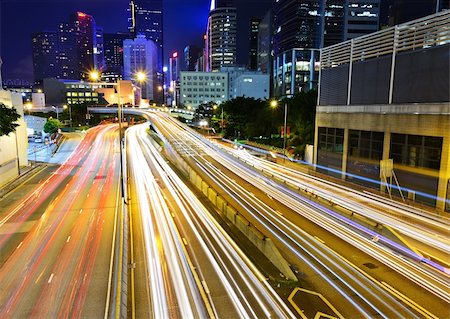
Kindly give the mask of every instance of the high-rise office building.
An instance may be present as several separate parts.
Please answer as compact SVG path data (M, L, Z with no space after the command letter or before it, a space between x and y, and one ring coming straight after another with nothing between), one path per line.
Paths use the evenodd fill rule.
M32 47L33 63L34 79L35 83L41 83L44 78L56 77L59 75L59 71L57 61L58 50L57 43L57 32L41 32L32 35Z
M144 99L155 100L157 93L157 88L158 84L157 77L157 55L158 47L154 41L146 39L144 35L137 35L136 39L128 39L124 41L123 53L124 65L124 79L129 80L136 81L136 74L139 72L145 72L147 78L141 83L137 82L137 85L142 89L142 96Z
M351 39L370 33L378 31L379 27L380 11L380 0L347 0L346 11L346 16L345 23L346 21L345 34L345 40Z
M189 45L185 47L184 52L185 69L188 71L194 71L197 60L202 52L202 50L196 46L194 45Z
M258 27L258 42L257 69L266 74L272 74L272 45L273 23L273 17L272 10L269 10L264 16L260 23Z
M102 73L102 79L107 82L115 82L123 78L123 43L130 35L123 33L116 33L112 34L104 33L104 47L105 65L105 69Z
M443 10L448 10L450 7L450 0L391 0L392 4L389 13L388 21L390 26L391 26L417 19Z
M205 45L206 49L207 65L207 71L215 71L224 66L231 66L236 64L236 42L237 20L237 10L234 5L234 1L224 0L212 0L209 14Z
M138 34L142 34L148 39L153 41L157 45L158 51L158 68L159 72L162 72L163 62L163 7L162 0L131 0L129 10L130 14L129 21L129 29L131 37L136 38Z
M95 69L103 72L106 68L104 54L104 41L103 28L98 26L97 25L95 32L94 56Z
M294 94L301 91L317 88L319 69L319 50L323 47L339 43L345 40L373 32L378 29L379 13L379 0L278 0L274 6L274 35L273 39L274 61L273 69L274 87L274 94L278 96Z
M93 17L87 14L80 12L71 15L68 22L61 23L58 32L58 46L59 52L58 57L60 70L59 77L73 79L80 79L87 78L90 70L96 69L97 65L97 60L95 55L97 50L97 29L95 21Z
M250 37L249 64L249 69L252 70L257 70L258 64L257 66L258 56L258 38L259 26L261 22L261 18L259 18L253 17L250 21Z

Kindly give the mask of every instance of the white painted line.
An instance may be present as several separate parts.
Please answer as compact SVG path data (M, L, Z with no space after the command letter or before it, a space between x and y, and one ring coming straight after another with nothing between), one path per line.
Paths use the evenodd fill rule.
M16 249L20 248L22 246L23 242L22 240L19 245L18 245Z
M210 294L209 288L208 287L205 281L202 281L202 284L204 288L206 294Z
M283 216L283 215L280 211L276 210L275 211L278 215Z
M269 199L273 200L273 199L269 194L265 194L267 195Z
M71 236L68 236L67 240L66 241L67 244L70 240L71 238Z
M54 274L52 273L48 281L48 283L52 283L51 282L54 276Z
M188 245L187 240L183 237L182 239L185 246L187 246Z
M87 198L91 195L88 193L87 196Z
M318 237L316 236L313 237L323 244L325 244L325 242Z
M80 209L79 214L81 214L83 210L84 209Z

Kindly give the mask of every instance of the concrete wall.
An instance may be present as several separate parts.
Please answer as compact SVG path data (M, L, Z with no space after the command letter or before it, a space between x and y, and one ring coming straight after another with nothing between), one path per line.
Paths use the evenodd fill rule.
M18 113L22 116L18 121L19 127L16 128L16 133L12 133L7 136L0 137L0 187L18 176L18 158L20 166L28 166L28 159L27 152L28 142L26 128L26 124L24 120L24 116L22 98L21 94L3 90L0 90L0 102L10 107L15 107Z
M448 182L450 179L450 115L446 114L385 114L363 113L334 113L318 112L316 118L316 125L314 155L314 160L317 164L318 132L318 127L329 127L345 129L346 135L344 138L348 139L348 129L383 132L385 133L385 138L389 138L391 133L443 137L443 145L441 155L441 165L439 171L425 168L407 166L394 163L394 169L397 169L430 177L435 177L439 179L438 184L437 196L442 199L437 201L437 207L443 210L445 205L445 199L447 195ZM390 143L388 140L384 145L383 150L383 158L388 159ZM414 185L401 185L401 186L414 189ZM345 161L343 161L342 170L346 172ZM409 108L405 104L402 108Z
M201 178L194 170L190 169L189 176L190 181L215 205L221 215L237 227L247 238L251 242L278 268L281 273L291 280L297 281L297 278L291 269L287 261L282 256L279 251L270 239L268 238L253 225L233 207L227 203L225 199L222 197L205 182Z

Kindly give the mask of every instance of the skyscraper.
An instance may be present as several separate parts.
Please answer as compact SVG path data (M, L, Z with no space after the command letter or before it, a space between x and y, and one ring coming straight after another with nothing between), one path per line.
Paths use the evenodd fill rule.
M197 61L198 58L202 52L197 46L193 45L189 45L185 47L184 51L184 55L185 67L187 71L194 71L195 69L195 65Z
M258 27L258 44L257 69L266 74L272 74L272 45L273 23L273 17L272 10L269 10L264 16L260 23Z
M59 77L73 79L79 79L86 78L90 70L97 68L97 36L98 36L96 24L94 18L87 14L80 12L71 15L68 22L61 23L58 32L58 48L59 52L58 57L60 70Z
M32 35L32 47L33 65L34 77L35 83L40 83L45 78L56 77L59 75L59 71L57 61L58 50L57 47L57 32L41 32Z
M366 34L378 31L379 27L380 11L380 0L348 0L346 8L346 17L345 40L352 39L360 36Z
M394 0L389 14L389 25L392 26L398 24L403 23L423 17L444 10L448 10L450 7L450 0Z
M115 82L123 78L123 44L124 40L128 38L128 34L122 33L116 33L112 34L104 33L104 47L105 65L105 69L102 73L102 79L108 82Z
M129 21L129 30L132 38L136 38L138 34L144 35L146 39L152 40L158 46L158 69L160 73L162 71L163 57L163 7L162 0L131 0L129 10L130 14Z
M205 42L207 62L207 71L215 71L224 66L231 66L236 64L236 52L237 10L234 5L234 1L226 0L212 0L211 3Z
M252 70L257 70L258 52L258 38L259 26L261 22L261 18L259 18L253 17L250 22L250 37L249 64L249 69Z
M95 32L94 56L94 61L95 69L96 69L103 72L106 68L104 54L104 41L103 28L98 26L97 25Z
M142 93L142 97L146 99L153 100L156 98L157 76L157 51L158 49L155 43L151 40L146 39L144 35L139 35L134 39L128 39L124 41L123 53L124 65L124 78L127 80L135 80L136 74L139 72L146 72L146 79L141 83L136 83L141 87Z

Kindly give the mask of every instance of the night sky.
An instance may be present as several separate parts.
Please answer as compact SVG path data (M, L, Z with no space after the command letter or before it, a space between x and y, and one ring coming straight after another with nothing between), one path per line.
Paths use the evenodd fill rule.
M68 19L69 14L76 11L81 11L91 15L95 18L97 25L102 26L105 33L122 32L127 32L128 5L129 0L0 0L0 17L1 24L0 53L4 63L2 69L3 79L19 79L29 81L33 81L31 50L31 34L35 32L48 31L56 31L59 23ZM181 52L186 45L191 44L202 45L202 37L206 28L210 0L164 0L164 44L166 57L175 50ZM248 53L249 21L252 16L262 17L270 6L271 0L237 0L238 6L238 64L246 64L248 60Z

